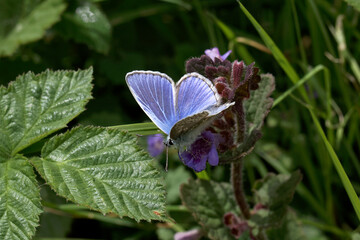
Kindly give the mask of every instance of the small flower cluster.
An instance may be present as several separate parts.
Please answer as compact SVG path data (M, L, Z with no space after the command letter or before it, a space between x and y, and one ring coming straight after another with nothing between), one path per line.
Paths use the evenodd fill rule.
M223 112L223 116L215 120L211 126L197 138L197 139L186 151L179 153L179 157L186 165L199 172L206 168L206 162L213 166L219 165L218 151L222 153L235 148L244 141L245 135L245 114L243 108L243 100L250 98L250 90L256 90L261 79L259 75L259 69L254 67L254 63L246 66L243 61L235 61L232 63L225 59L230 55L231 51L226 52L224 55L220 55L218 48L213 48L205 51L205 55L203 55L199 58L191 58L186 63L186 73L196 72L204 76L213 82L223 102L235 102L234 106ZM156 143L150 143L157 149L160 149Z
M217 149L219 142L216 134L209 131L204 131L187 150L180 153L179 154L180 159L184 162L184 164L192 168L197 172L203 171L206 167L206 161L212 166L218 166L219 160Z
M242 220L237 216L233 213L229 212L224 215L223 220L225 226L229 228L232 235L237 239L239 238L247 231L249 232L250 238L255 240L255 237L252 235L251 230L251 229L248 224L247 221Z

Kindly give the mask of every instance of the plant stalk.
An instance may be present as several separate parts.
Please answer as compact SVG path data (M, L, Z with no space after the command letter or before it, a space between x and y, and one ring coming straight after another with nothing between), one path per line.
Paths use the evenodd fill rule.
M248 204L247 204L245 195L243 187L243 174L242 176L243 170L243 157L236 162L231 164L231 180L234 192L235 198L240 209L245 219L250 219L250 209Z

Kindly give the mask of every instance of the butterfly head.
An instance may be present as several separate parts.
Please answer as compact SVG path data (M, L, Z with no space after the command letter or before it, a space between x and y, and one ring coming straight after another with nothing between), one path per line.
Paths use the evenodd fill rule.
M173 139L172 139L168 136L166 140L164 141L164 145L167 147L173 146L175 144Z

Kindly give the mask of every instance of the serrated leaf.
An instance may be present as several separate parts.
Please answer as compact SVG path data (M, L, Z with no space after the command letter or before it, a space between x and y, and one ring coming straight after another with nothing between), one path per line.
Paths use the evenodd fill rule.
M270 174L263 179L263 180L256 183L254 193L255 191L255 200L257 204L260 204L265 207L257 211L257 212L251 216L251 221L256 223L258 227L259 226L265 228L270 227L279 226L285 217L288 205L291 201L295 192L296 187L302 178L300 171L296 171L291 174L280 174L278 175Z
M35 229L39 221L39 216L42 211L40 201L40 192L35 177L32 166L29 164L28 160L20 155L17 155L12 158L5 159L0 157L0 239L9 239L13 240L17 239L22 240L31 239L35 232Z
M229 239L234 239L229 230L223 223L223 218L224 214L229 212L240 213L236 203L232 187L229 183L219 183L211 181L201 180L200 179L194 180L190 179L188 183L182 185L180 190L183 203L193 214L195 218L202 226L210 239L219 239L224 240Z
M145 152L138 147L134 136L119 130L93 127L78 127L64 134L51 138L44 146L41 153L41 158L34 157L31 161L44 179L58 194L74 202L101 212L105 214L112 212L121 216L128 216L138 221L143 219L148 221L153 219L164 220L165 206L165 188L159 172L152 164L152 158Z
M87 44L88 47L102 53L107 53L110 47L111 31L111 26L105 14L98 8L96 4L88 1L78 1L70 7L68 11L63 14L63 18L61 22L56 25L56 29L66 38L73 39L78 42Z
M74 118L84 110L84 106L91 97L91 92L92 68L87 70L71 71L46 71L36 76L30 72L17 78L15 82L10 83L8 89L0 88L0 154L13 155L21 150L45 137L59 129L64 128L68 122Z
M360 1L358 0L345 0L347 3L353 7L358 11L360 11Z
M260 130L263 124L264 119L268 114L273 103L273 99L269 97L275 88L275 82L274 77L270 74L261 74L261 80L258 84L259 88L256 90L251 91L250 98L244 102L244 107L246 115L246 128L248 133L254 130Z
M7 1L0 1L0 22L2 23L0 27L0 56L8 56L14 53L18 46L27 43L40 39L45 34L45 30L47 29L59 20L61 13L66 9L66 4L61 0L50 0L40 1L36 0L24 1L26 0L14 1L9 0Z

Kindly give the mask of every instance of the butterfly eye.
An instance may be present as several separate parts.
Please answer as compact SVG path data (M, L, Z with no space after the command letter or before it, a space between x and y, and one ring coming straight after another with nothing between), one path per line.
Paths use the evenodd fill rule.
M170 146L174 145L174 142L170 137L165 143L166 146Z

